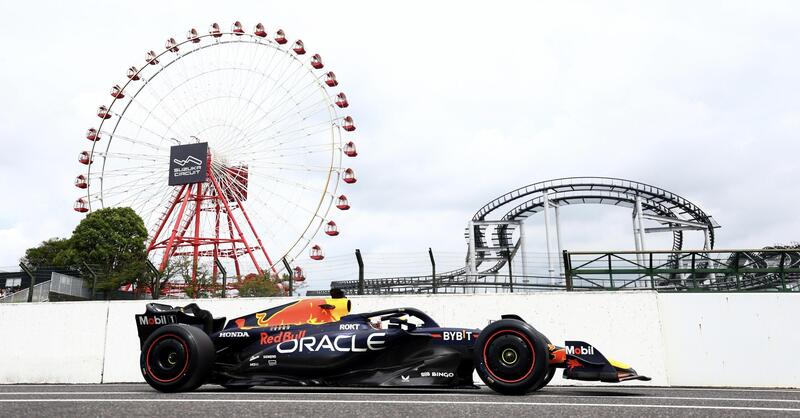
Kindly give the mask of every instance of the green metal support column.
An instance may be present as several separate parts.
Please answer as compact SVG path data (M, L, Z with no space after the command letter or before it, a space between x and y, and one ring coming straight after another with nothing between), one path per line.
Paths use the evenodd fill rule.
M572 269L570 256L568 250L563 250L562 254L564 262L564 268L566 291L573 291L573 286Z
M612 289L614 288L613 275L612 262L611 257L611 253L607 253L608 263L608 270L609 276L610 288Z
M736 287L736 291L741 290L741 277L739 271L739 261L741 253L742 252L736 252L734 253L733 262L733 272L735 275Z
M215 259L215 263L218 269L222 274L222 290L221 297L224 298L226 297L227 275L226 269L224 267L220 262L219 259Z
M358 295L364 295L364 266L362 256L361 257L360 249L356 249L355 252L356 257L359 269L358 288Z
M36 283L36 279L34 274L32 270L27 267L24 263L19 263L19 267L28 275L30 280L30 284L28 293L27 298L27 302L32 302L33 298L34 287Z

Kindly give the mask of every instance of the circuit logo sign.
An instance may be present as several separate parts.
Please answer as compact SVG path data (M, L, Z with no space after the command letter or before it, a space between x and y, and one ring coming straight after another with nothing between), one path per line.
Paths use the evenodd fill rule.
M324 335L319 338L312 336L288 341L284 341L277 345L277 352L282 353L309 352L329 351L332 352L358 352L377 351L385 349L385 339L386 333L370 333L365 340L358 341L356 335L339 335L331 339L328 335Z
M202 165L202 161L190 155L189 157L188 157L184 160L175 159L174 158L173 163L179 165L177 166L183 167L187 164L192 163L192 165L196 165L197 166Z
M143 315L138 317L138 321L139 325L150 326L163 325L176 323L176 317L173 315L165 315L147 316Z
M192 143L190 144L171 146L170 151L169 180L169 185L178 185L203 182L206 181L207 170L206 163L208 151L208 143Z

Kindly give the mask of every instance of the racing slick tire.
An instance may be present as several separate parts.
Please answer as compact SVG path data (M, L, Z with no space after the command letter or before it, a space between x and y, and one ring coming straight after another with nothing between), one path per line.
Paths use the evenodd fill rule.
M549 367L548 370L547 374L545 378L538 386L531 389L531 391L536 391L543 388L550 383L550 382L554 376L557 370L555 367Z
M174 392L191 391L205 383L211 371L215 357L215 349L209 336L199 328L184 324L171 324L159 328L148 337L142 347L140 358L140 365L143 376L147 383L156 390L163 392Z
M522 321L514 319L504 319L492 323L482 330L476 341L473 355L476 371L485 384L496 392L507 395L521 395L533 390L541 389L549 371L546 338L530 325Z

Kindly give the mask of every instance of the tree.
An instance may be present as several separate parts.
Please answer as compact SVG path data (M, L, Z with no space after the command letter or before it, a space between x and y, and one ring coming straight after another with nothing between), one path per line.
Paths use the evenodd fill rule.
M192 274L194 270L194 262L192 258L187 256L170 257L164 271L160 274L159 295L163 295L162 289L169 282L183 282L186 295L191 298L199 298L216 296L221 293L222 286L213 282L211 273L206 265L198 263L196 275L193 280ZM154 286L156 283L147 283L148 286Z
M27 249L24 256L19 261L34 268L43 267L62 267L72 265L70 246L70 242L68 239L56 238L52 238L42 242L39 246Z
M283 280L287 280L284 278L278 279L278 276L271 276L267 273L259 275L254 273L252 273L245 276L238 285L237 285L240 297L259 297L282 296L286 295L280 283Z
M147 273L145 243L148 234L143 221L130 207L120 207L118 208L104 208L91 213L78 224L69 240L69 247L63 255L70 258L78 265L85 263L94 267L98 276L98 288L112 290L125 283L139 282Z

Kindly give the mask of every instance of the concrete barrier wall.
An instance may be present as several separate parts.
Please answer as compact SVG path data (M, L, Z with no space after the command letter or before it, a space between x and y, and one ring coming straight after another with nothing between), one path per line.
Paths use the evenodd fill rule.
M63 303L36 303L2 304L0 310L0 383L95 383L101 381L106 338L108 302L65 302Z
M653 385L800 387L800 362L780 360L788 347L799 347L800 338L792 328L796 327L790 318L797 318L800 313L800 294L658 294L651 292L580 293L552 292L529 295L445 295L431 296L353 297L353 313L405 306L418 307L445 326L481 328L504 313L518 314L558 344L567 339L580 339L591 343L609 357L629 363L640 372L653 377ZM138 366L139 344L133 315L144 311L145 301L102 302L15 304L0 306L0 328L5 331L0 343L0 383L86 383L143 382ZM235 317L287 302L287 298L260 298L255 299L201 300L194 301L217 316ZM579 384L583 382L563 381L558 373L552 384ZM192 301L173 301L182 305Z
M797 359L797 352L800 348L800 294L742 293L725 294L660 294L658 298L667 367L670 383L677 386L735 386L800 387L800 363Z

